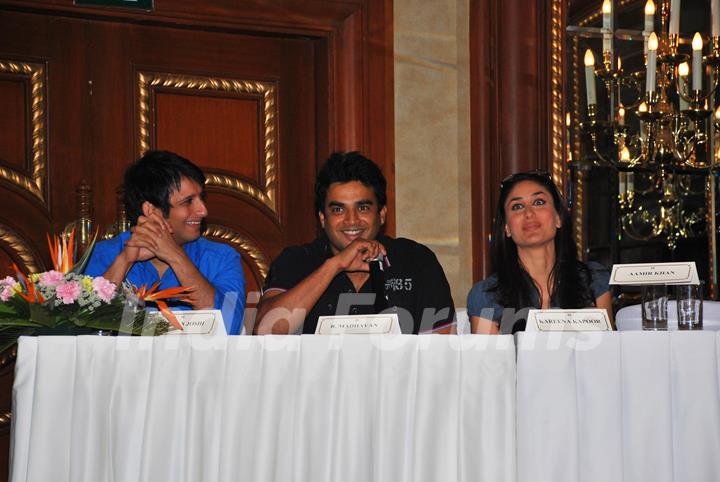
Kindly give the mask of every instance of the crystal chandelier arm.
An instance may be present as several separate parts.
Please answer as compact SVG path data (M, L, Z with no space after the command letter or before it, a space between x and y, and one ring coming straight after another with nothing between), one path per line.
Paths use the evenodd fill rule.
M643 102L644 98L642 90L643 90L643 86L638 76L633 75L629 75L621 78L619 82L619 88L623 88L621 87L624 86L634 91L636 95L633 101L624 106L627 111L630 111L635 109Z
M597 131L594 130L590 132L590 136L592 145L592 150L595 155L602 161L602 163L611 167L615 168L615 163L611 160L602 155L598 147L597 138Z

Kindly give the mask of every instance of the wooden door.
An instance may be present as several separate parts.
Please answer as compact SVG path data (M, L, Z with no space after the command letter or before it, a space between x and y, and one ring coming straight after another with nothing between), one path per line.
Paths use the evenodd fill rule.
M150 12L77 6L72 0L0 0L0 275L10 274L11 261L30 271L41 271L49 267L45 234L60 231L80 216L87 216L103 235L116 233L122 212L117 196L124 169L147 149L171 149L199 164L208 176L209 237L231 244L242 254L249 292L258 289L270 262L284 246L308 241L314 237L313 182L318 165L334 150L360 149L384 167L389 181L389 233L393 233L392 1L384 0L227 1L163 0ZM0 480L6 475L12 356L0 360ZM84 187L81 204L76 190Z
M45 238L46 232L57 230L75 216L74 190L88 170L83 153L91 138L87 128L88 108L87 97L84 25L76 21L22 13L4 12L0 16L0 41L4 54L0 58L0 133L0 178L2 193L0 197L0 274L9 274L11 261L30 271L43 270L49 263Z
M91 60L94 90L93 95L94 127L98 132L91 156L94 167L92 184L98 192L115 193L127 164L149 149L164 149L176 152L200 165L208 176L208 237L229 243L242 253L249 292L260 288L270 260L286 245L310 240L314 233L312 187L318 153L316 149L316 89L326 90L325 85L316 85L313 40L263 37L223 33L190 31L171 27L151 27L113 22L98 22L90 27L90 36L97 42ZM117 203L97 202L94 219L103 226L111 225L116 217Z

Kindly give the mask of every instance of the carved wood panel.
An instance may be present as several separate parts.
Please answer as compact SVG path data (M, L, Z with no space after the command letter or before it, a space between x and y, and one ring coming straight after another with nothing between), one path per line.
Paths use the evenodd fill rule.
M242 253L249 291L259 286L273 257L286 245L307 241L315 235L312 182L318 166L333 150L361 149L383 166L389 181L389 204L393 213L392 4L390 0L223 1L163 0L150 12L78 6L71 0L4 0L0 6L0 205L0 225L15 237L0 234L0 264L12 260L42 269L48 264L45 233L59 231L78 216L75 189L85 181L92 191L92 218L101 232L115 225L118 215L117 191L124 169L146 148L173 149L198 163L208 175L209 237L226 242ZM0 400L0 414L10 407L8 398ZM392 235L394 214L388 219Z

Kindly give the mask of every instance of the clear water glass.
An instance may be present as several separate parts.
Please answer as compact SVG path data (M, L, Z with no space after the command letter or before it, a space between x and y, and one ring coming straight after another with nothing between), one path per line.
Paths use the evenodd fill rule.
M668 313L667 309L668 295L667 285L662 284L656 285L644 285L642 291L642 318L643 330L662 331L667 330L668 324Z
M702 330L703 324L703 288L702 284L677 285L676 289L677 309L678 330Z

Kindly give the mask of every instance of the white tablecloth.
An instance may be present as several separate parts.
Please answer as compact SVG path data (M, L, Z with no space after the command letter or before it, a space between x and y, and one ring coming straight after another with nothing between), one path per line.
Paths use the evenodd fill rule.
M509 481L516 481L515 402L515 351L512 337L430 335L381 338L303 336L206 338L177 336L154 339L90 337L21 338L16 369L11 473L13 481L237 481Z
M523 482L537 481L560 482L717 482L720 478L720 386L719 379L720 335L716 332L624 332L606 334L577 343L575 335L542 335L523 334L518 338L517 385L518 481Z

